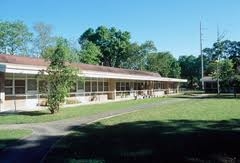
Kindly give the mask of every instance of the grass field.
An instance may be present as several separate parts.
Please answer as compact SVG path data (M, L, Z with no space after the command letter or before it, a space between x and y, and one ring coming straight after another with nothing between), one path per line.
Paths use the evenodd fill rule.
M1 150L6 147L10 144L20 139L21 138L22 138L31 134L33 132L30 130L25 130L11 129L13 130L9 129L0 129L0 150Z
M70 118L77 117L81 117L98 113L100 113L112 110L124 109L130 107L142 104L145 104L157 102L165 100L169 100L169 98L165 98L161 97L160 98L156 98L137 100L131 100L127 101L115 102L100 104L84 105L68 108L64 108L60 109L60 112L53 115L47 110L31 112L27 112L11 113L12 114L6 113L0 113L0 124L11 124L30 123L47 122L52 121Z
M143 110L125 115L103 120L99 122L83 127L76 129L75 132L65 137L57 143L47 157L45 162L137 162L235 162L240 161L240 101L239 99L215 98L209 99L194 99L175 104L166 105L149 109Z

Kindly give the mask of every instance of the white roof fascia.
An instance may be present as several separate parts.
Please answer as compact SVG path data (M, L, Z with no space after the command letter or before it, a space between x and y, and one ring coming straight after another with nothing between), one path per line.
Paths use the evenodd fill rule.
M104 78L117 79L122 79L139 80L144 80L155 81L159 79L159 77L146 76L136 75L130 75L118 73L102 72L93 71L89 71L83 70L85 71L81 71L81 76L88 77Z
M120 79L125 79L136 80L140 80L157 81L161 81L178 82L187 82L187 80L185 79L170 78L160 77L147 76L135 75L129 75L118 73L101 72L93 71L85 71L87 70L81 72L83 73L79 76L90 77L103 78Z
M139 80L158 81L180 82L187 82L187 80L185 79L169 78L163 77L159 77L139 75L123 74L119 73L103 72L96 71L80 70L80 72L79 76L90 77L101 78L120 79ZM5 65L6 65L6 68L5 73L14 73L33 74L38 74L40 70L46 70L46 66L30 65L15 64L7 63L0 63L0 64Z
M45 66L41 66L35 65L37 66L29 65L14 64L8 63L0 63L0 64L5 65L6 65L5 73L17 73L32 74L38 74L40 70L46 69L46 67Z

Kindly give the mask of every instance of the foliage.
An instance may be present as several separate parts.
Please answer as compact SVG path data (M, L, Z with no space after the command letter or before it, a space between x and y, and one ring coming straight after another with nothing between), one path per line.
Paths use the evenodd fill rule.
M161 75L165 77L175 77L179 78L181 69L177 61L172 55L171 53L167 52L159 52L157 53L153 53L148 55L147 60L146 69L150 71L157 72Z
M90 28L87 30L80 36L79 41L80 45L83 45L85 41L90 41L96 45L97 46L98 46L102 54L102 56L100 59L100 63L99 64L103 63L103 65L113 67L118 67L122 64L121 63L126 61L128 57L128 48L130 44L130 33L126 31L117 30L117 29L113 27L109 28L103 26L99 26L96 30Z
M234 73L233 64L231 60L227 59L224 60L212 62L209 64L209 68L213 69L212 70L212 74L211 75L214 79L218 79L221 80L221 86L229 86L231 78L233 77Z
M139 45L136 43L131 43L128 49L128 54L129 56L125 62L122 62L121 67L128 68L128 69L145 70L146 68L146 62L147 56L151 53L157 52L157 48L155 46L153 41L147 41L140 45Z
M28 44L32 39L32 35L34 35L30 32L29 32L28 28L23 22L19 21L10 22L8 21L0 21L0 53L11 54L27 54Z
M231 59L233 63L233 68L234 66L235 71L239 71L238 70L240 66L240 42L236 41L224 40L225 41L221 41L214 43L212 48L205 48L203 51L204 53L208 58L211 61L217 60L219 55L220 60L221 59Z
M199 83L201 76L201 68L200 70L201 64L200 57L196 57L192 55L188 55L190 56L180 56L178 60L179 65L181 68L181 78L184 78L188 80L188 88L193 89L195 89L199 84Z
M37 35L34 40L34 44L35 52L36 54L41 56L47 48L53 45L54 41L54 37L51 36L52 30L52 26L48 24L45 24L41 22L40 23L36 23L33 28L34 28L34 29L37 34Z
M49 109L52 114L59 111L60 103L64 102L64 101L68 94L72 85L77 81L77 74L78 74L77 70L76 70L69 66L67 62L70 61L69 50L68 45L67 47L66 41L62 40L58 40L56 47L50 49L45 57L50 63L46 71L45 71L48 75L44 76L47 78L48 84L48 89L47 93Z
M80 62L90 64L94 64L96 65L100 63L101 62L100 59L102 56L102 52L101 54L100 48L93 43L89 41L86 41L82 43L82 48L80 52L80 57L79 55Z
M206 72L211 73L214 78L215 78L219 77L221 81L222 79L221 85L226 86L233 86L233 84L238 87L240 86L240 82L237 77L240 73L240 42L227 40L221 41L218 40L216 43L214 43L212 48L207 48L203 50L204 54L208 57L208 59L210 62L206 69ZM221 60L219 63L219 69L217 67L218 63L214 61ZM220 72L217 72L217 68L219 71Z

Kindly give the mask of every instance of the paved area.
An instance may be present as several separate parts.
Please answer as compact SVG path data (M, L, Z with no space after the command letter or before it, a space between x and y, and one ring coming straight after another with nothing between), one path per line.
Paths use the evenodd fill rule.
M165 101L161 101L149 104L143 104L123 109L111 111L106 112L92 115L86 117L69 119L43 123L29 124L20 124L4 125L0 125L1 129L11 128L12 129L29 129L33 131L32 135L22 139L11 146L1 151L0 152L0 162L7 163L21 163L44 162L43 159L51 147L55 142L63 136L71 132L74 127L77 127L103 119L133 112L154 107L163 105L176 103L181 102L188 99L181 99L175 98L177 99L173 99Z

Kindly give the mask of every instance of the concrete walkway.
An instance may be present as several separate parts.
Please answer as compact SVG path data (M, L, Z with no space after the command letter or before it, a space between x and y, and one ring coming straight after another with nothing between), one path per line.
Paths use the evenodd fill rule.
M90 116L79 118L75 118L44 123L24 124L0 125L0 129L29 129L33 131L32 135L29 136L22 139L11 146L1 151L0 152L0 162L7 163L15 163L19 162L24 163L43 162L43 159L50 149L53 144L59 139L63 136L70 133L74 127L78 127L104 119L116 116L133 112L154 107L163 105L176 103L184 101L189 99L180 99L176 98L171 100L155 102L156 103L136 105L132 107L117 110L96 114Z

